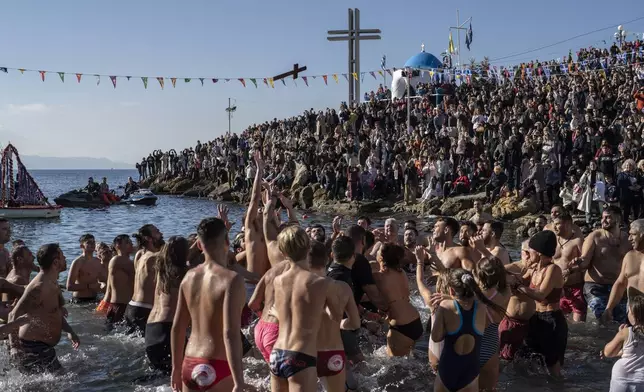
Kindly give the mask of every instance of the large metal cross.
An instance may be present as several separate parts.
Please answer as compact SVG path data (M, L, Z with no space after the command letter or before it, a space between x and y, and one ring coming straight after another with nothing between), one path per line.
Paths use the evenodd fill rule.
M291 76L293 76L293 80L298 78L298 73L305 71L307 68L306 66L300 67L299 66L297 63L293 65L293 70L273 77L274 82L275 81Z
M380 35L367 35L370 34L381 34L381 29L360 29L360 13L359 9L348 9L348 30L329 30L327 40L332 41L348 41L348 49L349 53L348 66L349 94L348 104L360 102L360 81L361 77L360 66L360 41L365 40L381 40Z

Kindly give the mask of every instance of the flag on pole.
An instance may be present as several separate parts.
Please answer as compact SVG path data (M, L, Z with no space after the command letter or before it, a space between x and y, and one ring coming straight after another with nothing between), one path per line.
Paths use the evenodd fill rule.
M449 37L449 41L448 52L451 54L455 53L455 49L453 41L452 33L450 30Z
M468 30L466 34L465 41L466 45L468 50L470 50L470 46L472 42L473 36L473 34L471 22L470 22Z

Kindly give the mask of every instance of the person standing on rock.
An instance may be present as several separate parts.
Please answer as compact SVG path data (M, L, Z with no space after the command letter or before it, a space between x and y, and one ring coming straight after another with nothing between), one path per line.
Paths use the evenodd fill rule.
M626 233L621 232L620 225L622 217L621 210L617 207L610 206L603 211L601 219L601 228L594 231L588 235L584 241L581 256L575 261L575 265L569 268L570 274L585 271L584 282L584 296L588 305L596 318L600 319L607 308L610 294L619 275L624 256L631 248ZM619 322L626 322L626 301L622 300L613 310L612 318Z
M260 203L265 165L260 151L254 152L254 159L256 167L256 171L251 194L249 206L245 218L245 243L246 266L248 271L261 277L270 269L271 265L269 258L263 229L264 221L264 216L260 208ZM256 281L246 281L245 284L246 289L247 301L251 298L257 283Z

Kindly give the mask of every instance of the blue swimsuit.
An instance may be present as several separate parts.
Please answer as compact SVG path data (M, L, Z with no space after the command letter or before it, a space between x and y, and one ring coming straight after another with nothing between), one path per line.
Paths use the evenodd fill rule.
M450 391L455 392L460 390L467 386L479 376L479 358L482 338L483 334L475 328L475 324L478 301L474 302L472 308L468 310L463 309L455 299L454 303L460 318L460 326L456 331L446 334L444 341L444 346L439 360L438 371L441 380L444 386ZM475 345L471 352L462 356L454 351L454 346L457 340L464 335L471 335L475 340Z

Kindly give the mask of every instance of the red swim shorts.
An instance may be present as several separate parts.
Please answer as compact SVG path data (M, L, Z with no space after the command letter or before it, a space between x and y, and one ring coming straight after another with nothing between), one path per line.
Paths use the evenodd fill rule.
M564 287L562 295L560 299L560 307L564 314L568 314L572 312L576 314L586 315L587 311L587 304L584 297L583 292L583 283Z
M507 360L513 360L516 353L524 344L524 340L528 334L529 330L529 322L526 320L521 320L513 318L505 317L499 325L499 342L500 340L499 354L500 358Z
M254 331L255 344L261 353L266 362L270 363L270 355L279 334L279 323L271 323L260 319L256 325Z
M231 371L227 361L223 360L209 359L190 357L185 357L182 366L182 380L184 384L194 391L206 391L210 389L227 377L231 375Z

